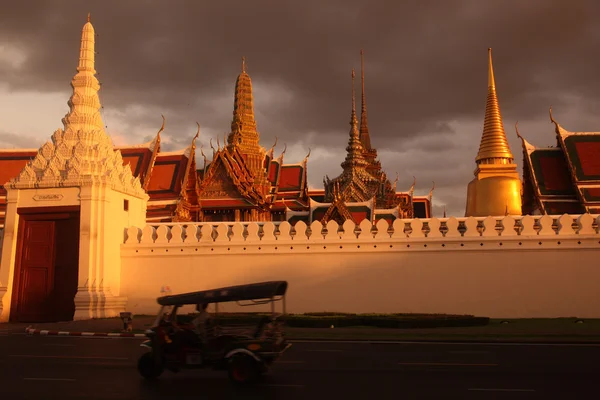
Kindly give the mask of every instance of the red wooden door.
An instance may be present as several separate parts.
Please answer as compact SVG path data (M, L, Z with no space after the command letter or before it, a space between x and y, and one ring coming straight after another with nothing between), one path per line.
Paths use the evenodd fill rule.
M50 220L34 221L24 219L23 223L22 247L16 297L16 312L18 320L24 322L41 322L51 320L52 294L54 284L55 232L55 221Z
M71 213L68 218L56 221L55 256L55 265L54 269L55 273L53 297L52 295L54 320L59 321L67 321L72 320L75 311L74 298L77 292L79 259L79 240L80 222L79 213Z

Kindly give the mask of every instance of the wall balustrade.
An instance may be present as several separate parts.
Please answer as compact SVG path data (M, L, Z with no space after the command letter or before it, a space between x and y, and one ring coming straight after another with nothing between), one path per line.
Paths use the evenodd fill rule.
M592 238L600 239L598 228L600 224L600 216L591 214L573 215L564 215L558 216L532 216L514 217L510 216L478 218L473 217L463 218L396 219L391 224L384 220L379 220L375 225L366 219L357 225L348 220L341 225L332 220L326 224L316 221L307 226L304 222L299 222L292 226L287 222L248 222L148 224L144 227L130 227L125 230L124 243L126 247L148 247L183 245L208 246L248 246L275 245L281 243L312 245L316 243L323 244L339 243L342 250L344 243L381 242L405 242L409 249L412 242L422 242L425 249L429 243L439 244L442 249L446 247L462 247L478 242L480 247L490 242L498 242L497 246L510 245L521 246L536 241L540 245L545 242L560 246L564 241L584 239L589 243Z

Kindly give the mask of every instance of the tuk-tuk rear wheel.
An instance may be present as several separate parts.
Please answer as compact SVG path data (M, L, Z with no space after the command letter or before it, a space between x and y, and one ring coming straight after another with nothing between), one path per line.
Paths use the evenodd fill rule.
M261 378L261 368L257 361L248 355L239 354L231 357L229 361L229 377L231 381L237 385L246 385L255 383Z
M140 357L138 361L138 372L145 378L149 380L153 380L157 378L162 374L163 370L163 366L161 365L157 366L152 352L147 352Z

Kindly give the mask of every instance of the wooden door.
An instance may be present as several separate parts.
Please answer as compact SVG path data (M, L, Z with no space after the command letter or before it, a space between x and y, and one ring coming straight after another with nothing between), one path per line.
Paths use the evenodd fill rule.
M10 317L11 321L30 322L47 322L72 320L75 311L74 300L77 290L79 259L79 230L80 216L78 208L66 207L55 207L48 209L31 209L19 210L20 218L14 283Z
M53 295L51 301L53 304L53 319L57 321L68 321L72 320L75 311L74 298L77 292L79 259L79 241L80 221L78 213L71 213L68 219L56 220L55 249L55 274Z
M22 236L21 253L18 277L15 283L17 287L16 299L16 318L22 322L43 322L51 320L51 297L54 285L55 231L56 222L51 220L33 221L24 219L22 226Z

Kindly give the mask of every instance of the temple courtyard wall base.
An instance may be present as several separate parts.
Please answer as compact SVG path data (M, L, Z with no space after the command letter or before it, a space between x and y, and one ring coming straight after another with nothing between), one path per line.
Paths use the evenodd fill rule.
M347 222L341 227L331 221L324 230L318 221L307 228L303 223L296 224L291 234L289 224L283 223L276 229L273 223L170 224L127 228L125 243L121 245L121 294L127 297L127 310L139 314L155 314L158 308L156 298L162 295L161 288L168 286L173 294L268 280L288 280L287 311L294 313L329 311L361 313L429 313L470 314L495 318L546 318L563 317L600 318L600 296L597 289L600 278L600 235L597 231L598 217L586 214L581 216L512 217L411 220L396 220L391 227L384 220L373 226L365 220L357 227ZM221 311L236 311L236 306L226 305Z
M84 320L96 318L105 318L118 317L121 312L125 311L127 301L126 297L112 295L110 291L87 289L80 288L74 299L75 309L73 320Z

